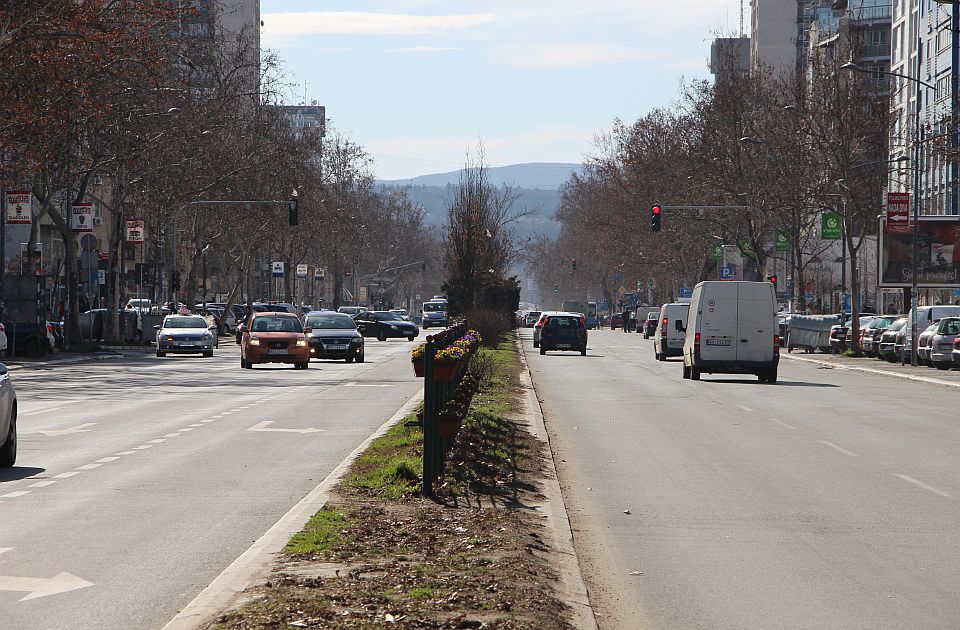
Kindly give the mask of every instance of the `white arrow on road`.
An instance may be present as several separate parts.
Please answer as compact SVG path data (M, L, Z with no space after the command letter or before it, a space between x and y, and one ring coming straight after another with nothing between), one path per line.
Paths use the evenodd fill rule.
M272 432L295 433L303 434L310 433L325 432L325 429L313 428L296 429L284 428L273 428L269 426L275 422L273 421L263 421L246 430L250 431L263 432Z
M25 592L29 594L18 601L24 601L62 593L92 586L92 583L69 573L62 572L53 578L39 578L4 576L0 575L0 591Z
M73 434L90 431L89 427L95 426L98 423L84 423L70 428L58 430L46 430L36 431L32 433L40 433L49 436L56 436Z

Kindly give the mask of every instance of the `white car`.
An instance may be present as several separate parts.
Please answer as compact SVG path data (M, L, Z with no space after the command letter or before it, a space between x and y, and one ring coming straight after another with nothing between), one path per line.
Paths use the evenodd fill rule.
M17 410L16 392L9 377L8 368L0 363L0 468L13 466L16 462L17 450L17 432L16 428Z
M7 336L5 330L5 326L0 322L0 353L5 353L7 349L8 343Z
M217 347L217 337L215 328L204 318L198 315L168 315L164 320L162 326L156 326L156 353L158 357L165 357L167 353L186 354L201 354L206 357L212 357L214 348Z

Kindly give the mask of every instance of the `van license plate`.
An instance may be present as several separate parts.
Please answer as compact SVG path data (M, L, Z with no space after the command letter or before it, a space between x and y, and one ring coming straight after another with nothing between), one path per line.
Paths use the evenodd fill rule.
M558 344L555 346L559 349L560 348L570 348L571 346L571 344Z
M706 339L706 345L721 346L731 346L732 344L731 340L727 339Z

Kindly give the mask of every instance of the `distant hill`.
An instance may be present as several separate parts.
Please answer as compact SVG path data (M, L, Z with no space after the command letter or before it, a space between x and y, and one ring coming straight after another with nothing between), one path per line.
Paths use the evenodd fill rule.
M571 173L582 171L582 165L570 163L529 163L489 168L488 173L490 183L498 187L506 185L522 188L548 190L558 190L568 179ZM400 186L412 185L437 186L455 185L459 182L461 172L457 171L426 175L404 180L390 180L378 182L385 185Z

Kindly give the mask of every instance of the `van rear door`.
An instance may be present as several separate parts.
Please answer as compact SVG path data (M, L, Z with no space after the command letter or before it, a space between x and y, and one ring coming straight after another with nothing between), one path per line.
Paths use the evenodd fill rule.
M704 285L698 306L700 313L700 357L705 361L717 361L734 362L737 357L736 338L738 313L737 298L737 282L714 283Z
M738 361L761 362L770 362L773 358L773 339L777 332L776 328L775 303L772 293L772 285L768 283L743 282L738 284L739 296L739 308L736 345Z
M686 327L687 324L689 304L670 304L665 307L665 316L667 320L666 330L667 347L673 349L679 349L683 347ZM661 329L663 325L661 322Z

